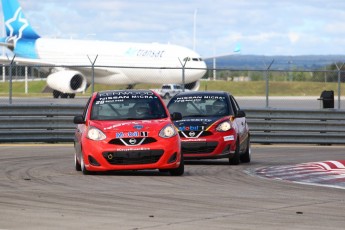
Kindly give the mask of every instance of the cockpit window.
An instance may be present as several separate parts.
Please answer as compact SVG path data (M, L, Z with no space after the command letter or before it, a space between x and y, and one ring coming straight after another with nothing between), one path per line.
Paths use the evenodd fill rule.
M169 102L168 107L170 113L178 112L182 114L183 117L196 117L219 116L223 116L232 115L233 111L231 106L228 102L225 96L213 95L198 95L194 96L180 96L174 98Z
M203 61L202 58L194 58L186 57L182 60L185 61Z
M166 118L167 116L165 109L158 97L151 93L146 92L142 93L120 92L113 93L112 91L111 95L102 95L96 98L93 102L91 113L91 120L136 120L157 119Z

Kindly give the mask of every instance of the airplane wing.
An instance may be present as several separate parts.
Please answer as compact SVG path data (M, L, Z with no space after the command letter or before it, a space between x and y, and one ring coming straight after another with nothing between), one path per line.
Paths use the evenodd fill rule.
M14 60L14 64L17 65L26 65L37 68L41 71L48 73L55 72L52 70L60 71L64 69L74 70L79 72L85 76L91 77L92 75L92 68L91 63L89 66L81 65L66 65L40 60L42 59L31 59L27 58L15 57ZM107 76L111 74L121 74L120 71L116 71L115 67L111 72L105 68L99 67L95 67L94 70L94 75L98 77L103 77ZM6 64L10 65L11 62L13 57L1 56L0 57L0 63L2 64Z

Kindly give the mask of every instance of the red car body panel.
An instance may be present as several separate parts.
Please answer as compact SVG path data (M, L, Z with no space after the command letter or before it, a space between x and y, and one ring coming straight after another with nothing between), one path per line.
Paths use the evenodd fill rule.
M192 138L181 136L181 141L183 144L190 143L195 143L206 142L210 143L214 142L217 143L215 148L211 151L201 151L197 153L193 153L183 152L185 158L219 158L228 157L234 154L236 149L236 144L238 137L238 127L233 117L224 117L219 119L208 127L208 128L204 130L213 134L203 137L196 138ZM228 119L231 123L232 128L229 131L221 132L215 130L218 125ZM247 138L248 132L245 132L246 136L241 137L239 141L241 146L245 147L244 142Z
M168 105L169 112L180 112L183 116L182 120L173 121L178 130L181 138L181 143L182 153L185 159L201 159L224 158L229 158L231 162L238 163L237 159L241 159L245 162L250 162L250 137L248 125L246 121L245 114L239 107L234 98L226 92L218 91L199 91L195 92L187 92L178 94L171 99ZM226 122L227 128L217 130L217 127ZM237 160L231 161L232 157Z
M162 129L168 125L173 125L168 110L164 107L167 117L158 119L128 120L92 120L91 117L92 108L86 108L84 112L85 122L77 125L75 136L75 142L76 160L80 165L83 157L83 163L87 171L133 170L154 169L174 169L179 167L182 159L181 154L181 147L179 134L168 138L162 138L159 134ZM90 127L94 127L102 131L106 137L104 140L92 140L86 136ZM89 102L88 106L93 105L97 93L94 93ZM164 104L159 96L152 92L155 97L158 97L162 104Z

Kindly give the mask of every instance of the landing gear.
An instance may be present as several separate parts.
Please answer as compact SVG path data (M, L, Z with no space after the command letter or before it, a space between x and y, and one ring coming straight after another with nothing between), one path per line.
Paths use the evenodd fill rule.
M131 84L127 85L126 89L133 89L135 86L135 84Z
M53 92L53 97L56 98L75 98L75 94L71 93L63 93L59 91L55 90Z

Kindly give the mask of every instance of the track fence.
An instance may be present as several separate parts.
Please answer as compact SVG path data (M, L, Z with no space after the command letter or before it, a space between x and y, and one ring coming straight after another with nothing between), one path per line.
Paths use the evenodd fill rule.
M251 142L265 144L283 143L290 144L345 144L345 110L326 109L324 110L296 110L256 108L244 108L246 113L251 133ZM27 142L45 142L49 143L64 142L72 143L74 139L75 124L73 124L73 116L82 114L84 105L67 105L48 104L44 105L0 105L0 143Z

